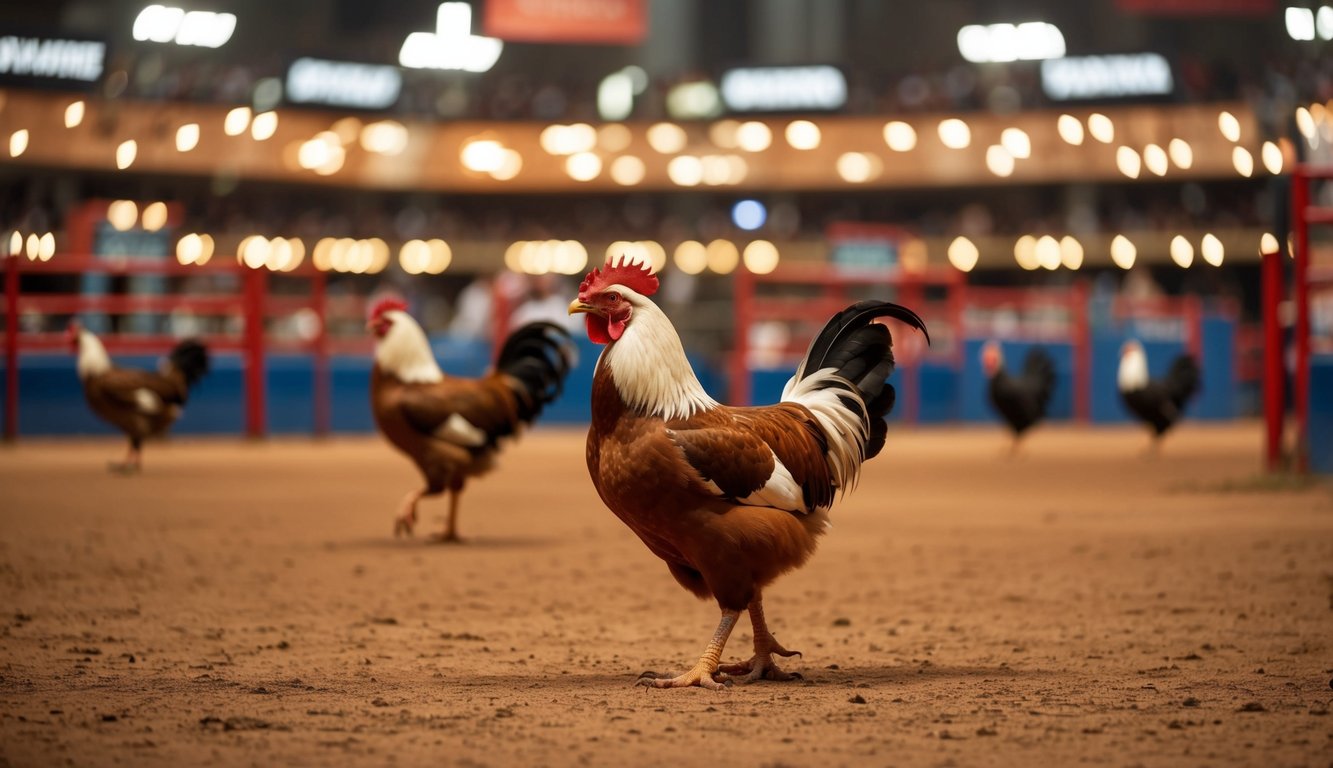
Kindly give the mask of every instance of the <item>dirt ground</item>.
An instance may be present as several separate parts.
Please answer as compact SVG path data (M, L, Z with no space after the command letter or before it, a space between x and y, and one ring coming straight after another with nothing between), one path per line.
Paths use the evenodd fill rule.
M1136 429L1046 428L1032 436L1025 455L1009 460L1001 433L989 428L900 431L833 515L834 527L811 562L766 593L770 623L782 643L805 653L787 662L804 680L734 687L726 692L648 690L632 684L643 670L678 673L692 664L716 625L717 610L680 590L662 565L600 504L585 474L581 431L537 431L509 450L498 473L473 485L464 498L461 547L391 538L395 503L417 481L409 464L375 439L249 443L178 440L148 447L143 476L112 477L104 464L122 451L118 442L28 442L0 451L0 765L784 765L1199 765L1328 766L1333 759L1333 491L1258 480L1259 427L1184 426L1155 462L1139 455L1146 440ZM749 657L749 624L742 619L726 657ZM438 527L444 504L425 504L425 526Z

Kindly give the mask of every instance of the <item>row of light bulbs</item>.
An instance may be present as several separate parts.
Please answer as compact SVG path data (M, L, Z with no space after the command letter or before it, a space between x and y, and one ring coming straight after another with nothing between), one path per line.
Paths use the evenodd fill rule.
M724 152L698 155L683 154L690 138L682 126L668 122L655 123L644 132L648 145L659 154L674 156L667 164L668 179L679 186L732 185L742 182L749 171L746 159L727 150L758 153L773 145L773 131L765 122L726 120L715 121L708 128L709 141ZM539 144L549 155L565 157L564 170L573 181L587 182L600 176L605 166L611 179L622 186L636 186L647 174L643 158L621 153L632 144L632 131L620 122L595 127L587 123L549 125L540 133ZM308 140L288 146L289 165L327 176L335 174L344 166L347 146L358 141L366 152L388 156L400 155L408 145L409 129L394 120L382 120L364 124L356 117L347 117ZM1123 144L1116 148L1115 160L1118 170L1128 178L1138 178L1144 171L1164 177L1173 163L1183 170L1193 166L1193 148L1184 139L1174 138L1164 147L1149 143L1140 150ZM492 135L464 140L459 159L465 169L503 181L515 178L523 168L523 156ZM1001 179L1012 175L1019 161L1031 158L1032 142L1025 130L1009 126L984 154L988 170ZM1091 113L1085 121L1066 113L1057 118L1057 132L1068 145L1083 145L1087 137L1102 144L1113 144L1117 132L1113 121L1102 113ZM224 116L223 132L230 137L249 133L256 142L274 137L280 117L272 110L255 114L250 107L235 107ZM883 174L884 161L874 152L852 151L839 154L834 167L843 180L853 184L871 181ZM1218 130L1233 144L1232 163L1238 174L1249 178L1257 170L1254 155L1239 143L1242 131L1239 119L1227 110L1218 114ZM818 124L804 119L789 122L782 130L788 145L797 150L816 150L823 140ZM1328 109L1321 103L1296 109L1297 130L1313 145L1328 126ZM899 153L911 152L918 144L917 127L895 119L884 124L881 137L889 150ZM945 118L934 126L942 146L963 150L973 143L973 131L962 118ZM1269 174L1282 173L1285 155L1279 142L1265 141L1258 157ZM175 142L178 152L190 152L199 145L200 124L186 123L177 128ZM137 142L131 138L116 145L116 166L122 170L131 167L137 157ZM31 139L28 129L18 129L9 136L10 157L19 157L27 150ZM65 108L66 128L80 126L86 113L85 101L75 101ZM607 163L595 150L617 156Z
M347 117L336 122L330 131L323 132L310 140L292 145L292 151L298 158L298 166L330 176L342 168L344 147L358 140L367 152L389 156L401 154L408 144L408 129L399 122L387 119L364 124L356 117ZM273 110L256 113L249 107L242 106L228 111L223 120L223 131L227 136L238 137L248 132L255 141L266 141L275 135L279 124L279 115ZM175 146L178 152L186 153L198 148L201 136L201 127L197 122L181 124L175 132ZM115 152L115 163L119 170L129 169L137 158L138 146L136 140L130 139L118 143ZM9 155L17 159L29 149L31 135L29 129L18 129L9 136ZM86 103L81 99L68 104L64 113L64 125L68 130L82 125L86 112Z
M20 231L14 230L10 235L8 242L8 255L14 258L24 254L31 261L47 262L55 255L55 238L53 233L49 232L39 235L35 233L30 233L25 236Z
M1016 263L1025 270L1045 269L1053 271L1062 268L1078 270L1084 262L1084 247L1075 237L1067 235L1062 237L1025 235L1015 241L1014 254ZM958 236L949 244L947 251L947 257L951 265L962 272L970 272L979 261L980 252L977 246L965 236ZM1124 234L1117 234L1110 243L1109 254L1113 263L1126 271L1133 267L1137 257L1137 246ZM1212 233L1206 233L1200 240L1198 254L1203 261L1212 266L1221 266L1225 257L1225 249L1220 239ZM1190 240L1181 235L1175 235L1170 242L1168 250L1173 262L1181 268L1188 268L1194 263L1196 250ZM1278 241L1272 233L1263 233L1259 245L1260 253L1272 253L1278 250Z
M715 239L706 244L692 239L680 243L671 254L676 269L693 276L707 271L724 276L743 264L748 271L762 275L773 271L781 260L778 248L768 240L753 240L741 248L728 239ZM586 246L575 240L514 241L506 250L503 261L509 270L529 274L580 274L587 268L589 257ZM391 247L381 238L360 239L327 237L318 241L310 253L313 266L322 271L376 275L390 264ZM246 236L236 249L237 263L253 269L266 269L276 272L291 272L305 262L306 248L302 238ZM453 261L451 247L441 239L404 241L398 252L398 264L408 275L441 274ZM668 263L668 251L657 241L616 241L607 246L605 256L649 265L656 273ZM215 240L206 233L187 233L176 242L176 256L179 264L201 266L209 263L215 251ZM17 231L11 241L11 252L20 253L24 242ZM29 236L29 253L37 253L36 240ZM54 253L54 239L48 234L50 253Z

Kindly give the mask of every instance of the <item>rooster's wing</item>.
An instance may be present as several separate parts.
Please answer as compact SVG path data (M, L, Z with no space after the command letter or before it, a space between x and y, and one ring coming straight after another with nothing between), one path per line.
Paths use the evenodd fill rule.
M122 408L146 415L156 415L162 412L165 406L183 404L185 397L184 388L172 380L158 373L135 369L112 369L90 381L90 387L95 388L96 394L111 407Z
M772 406L748 408L715 408L667 424L667 436L680 451L684 461L702 482L703 486L712 496L748 506L763 506L801 514L831 505L834 490L826 456L826 444L818 425L809 411L800 405L785 403Z
M459 445L474 448L493 444L497 438L513 433L517 416L513 396L496 376L478 380L450 380L434 383L403 386L397 398L397 406L407 423L421 433Z

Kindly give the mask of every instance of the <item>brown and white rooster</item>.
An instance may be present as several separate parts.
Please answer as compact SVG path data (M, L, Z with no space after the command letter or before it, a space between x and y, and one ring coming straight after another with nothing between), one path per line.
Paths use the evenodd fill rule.
M112 470L127 473L142 470L141 449L144 440L165 433L181 414L191 388L209 371L209 355L203 344L193 339L183 340L171 351L158 372L114 367L101 339L75 321L69 324L68 335L77 356L76 368L87 402L95 414L124 432L130 441L125 462L109 464Z
M377 338L371 384L372 409L377 426L389 442L412 459L424 477L425 487L406 494L395 522L395 535L413 533L420 498L452 492L447 521L438 541L458 542L457 521L459 498L467 479L490 471L502 438L513 436L536 419L544 407L557 398L574 360L574 348L567 332L548 322L531 323L518 329L503 343L493 372L479 380L446 376L436 362L424 332L400 300L386 299L373 307L368 325Z
M890 329L873 321L888 316L925 332L924 322L911 310L885 301L862 301L836 315L815 339L778 404L764 407L730 407L717 403L704 390L689 365L680 340L669 320L649 298L658 289L658 279L641 266L612 261L587 276L569 313L586 313L589 338L606 346L595 371L586 458L592 480L603 502L663 560L678 583L701 598L716 598L722 613L718 629L695 667L674 679L645 673L640 682L657 687L723 687L716 674L746 675L746 680L792 678L775 665L772 655L795 656L779 644L765 625L761 591L778 576L805 563L828 524L828 511L836 495L855 486L862 462L878 454L884 444L895 389L886 382L894 367ZM719 667L723 648L742 610L748 610L754 629L754 656L744 663Z

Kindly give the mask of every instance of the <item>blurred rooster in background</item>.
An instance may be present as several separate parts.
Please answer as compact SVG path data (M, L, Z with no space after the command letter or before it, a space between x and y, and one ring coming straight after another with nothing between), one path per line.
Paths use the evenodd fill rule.
M677 333L662 311L649 299L659 282L644 266L611 261L586 277L569 313L585 313L590 340L606 345L595 371L586 458L592 480L603 502L663 560L678 583L701 598L715 597L722 613L718 629L695 667L674 679L645 673L640 683L662 688L692 686L721 689L717 674L746 675L745 680L792 678L776 666L772 655L795 656L777 642L765 624L761 590L783 573L804 564L829 523L827 513L836 495L855 486L862 462L878 454L884 444L895 391L886 381L894 367L890 332L875 319L889 316L925 332L924 322L909 309L882 301L861 301L835 316L816 337L778 404L764 407L728 407L715 402L704 390L690 367ZM744 663L719 667L723 649L741 611L748 609L754 629L754 656Z
M377 339L371 385L372 408L377 427L391 443L413 460L425 478L425 488L407 493L395 522L395 535L413 533L420 498L452 492L447 520L439 541L458 542L457 521L459 498L467 479L491 470L502 438L517 435L523 426L533 423L544 407L557 398L574 360L574 349L567 331L546 322L531 323L516 330L503 344L493 372L479 380L445 376L434 357L423 329L406 311L405 303L389 298L373 306L368 326Z
M1054 363L1046 352L1038 347L1031 348L1025 357L1022 372L1015 376L1006 371L1000 343L992 340L987 342L982 348L982 365L988 380L988 390L991 403L1011 429L1013 436L1011 455L1018 452L1020 441L1026 431L1045 417L1055 386L1055 372Z
M76 369L88 404L96 415L124 432L130 441L124 462L110 464L111 470L126 473L137 472L142 470L141 449L144 439L162 435L179 418L191 388L209 371L209 355L204 345L193 339L182 340L164 360L159 372L114 367L105 347L97 336L75 321L68 326L70 342L77 355Z
M1151 452L1159 452L1161 438L1182 417L1184 406L1199 389L1201 375L1197 362L1188 354L1179 355L1173 362L1166 375L1159 379L1150 379L1145 351L1140 341L1130 340L1122 346L1117 381L1122 400L1133 415L1152 429Z

